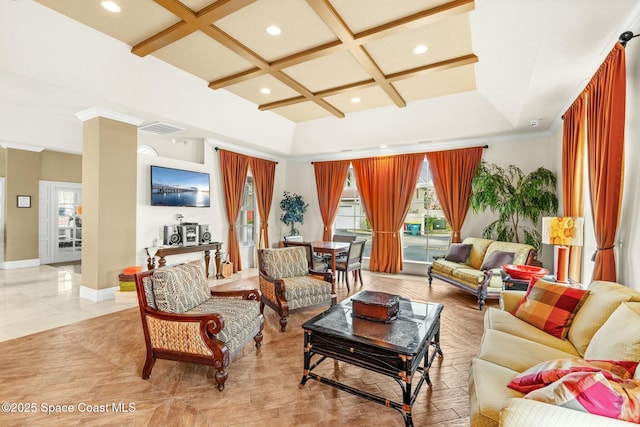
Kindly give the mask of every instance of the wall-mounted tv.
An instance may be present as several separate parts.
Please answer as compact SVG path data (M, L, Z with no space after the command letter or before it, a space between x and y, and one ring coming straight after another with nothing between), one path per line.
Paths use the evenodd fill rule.
M201 207L210 207L210 179L208 173L183 170L151 165L151 206L158 206Z

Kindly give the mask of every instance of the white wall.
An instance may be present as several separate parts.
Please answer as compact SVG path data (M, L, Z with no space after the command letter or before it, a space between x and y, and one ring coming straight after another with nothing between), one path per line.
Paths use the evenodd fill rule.
M209 224L213 240L223 243L221 251L227 254L228 248L228 226L218 152L214 150L215 141L203 142L205 148L191 147L195 152L204 153L204 161L200 163L164 157L156 157L144 155L138 155L138 191L136 244L137 248L137 265L141 265L145 270L147 258L145 248L153 246L154 239L162 239L163 226L177 224L176 215L181 213L184 217L183 222L196 222L202 224ZM210 208L204 208L150 206L150 168L151 164L161 166L210 173ZM280 160L276 169L272 207L269 218L269 240L272 245L281 239L279 201L284 188L285 176L285 164ZM255 267L254 247L241 247L241 256L243 269ZM166 262L173 263L194 259L199 256L195 253L179 255L174 255ZM193 153L186 153L185 157L192 157ZM230 146L224 148L234 151Z
M223 242L222 251L226 253L228 229L222 194L222 188L219 163L216 152L208 145L204 150L204 164L168 158L143 155L138 155L137 226L136 232L137 260L137 265L146 266L146 254L144 248L153 246L155 239L163 239L163 225L173 225L178 223L176 215L181 213L184 217L183 222L196 222L202 224L210 224L210 230L213 240ZM168 167L208 173L210 174L210 208L201 208L150 206L150 168L151 164ZM166 261L170 263L196 258L198 254L175 255Z
M618 229L618 241L620 245L616 255L618 266L618 281L636 290L640 290L640 265L637 258L640 253L640 231L638 227L640 214L640 159L640 39L635 38L627 44L626 51L627 77L626 119L625 138L625 165L623 198L620 225ZM634 33L638 34L638 28L633 28Z
M280 201L283 197L283 191L287 191L301 195L309 206L304 217L304 224L296 224L296 228L298 229L305 240L321 240L323 232L323 225L320 213L315 180L315 176L313 164L308 160L288 160L286 163L286 171L284 183L284 187L279 192L274 194L274 207L277 214L276 218L279 224L278 228L280 232L279 241L284 236L289 234L289 228L284 225L279 219L282 212L279 206Z
M559 177L559 165L554 161L555 153L554 139L548 134L539 134L528 138L522 138L504 139L488 142L489 148L484 151L483 156L484 161L495 164L504 168L512 164L519 167L525 174L529 173L540 167L544 167L555 173ZM470 236L480 237L484 228L498 217L489 211L476 214L470 209L461 231L462 238ZM543 245L542 253L539 258L547 268L552 268L553 252L550 247ZM559 191L557 198L561 199Z

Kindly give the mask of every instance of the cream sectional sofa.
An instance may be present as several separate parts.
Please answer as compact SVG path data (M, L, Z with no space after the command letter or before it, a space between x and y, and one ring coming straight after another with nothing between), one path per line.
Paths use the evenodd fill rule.
M499 425L516 427L537 426L621 426L634 424L524 398L524 394L507 387L508 383L520 373L542 362L573 357L596 360L640 360L640 294L622 285L611 282L597 281L588 286L589 295L574 317L566 339L559 339L511 315L526 292L506 290L501 294L501 309L491 307L485 312L484 323L485 330L477 356L472 359L469 375L470 426L495 426ZM625 315L624 326L620 327L621 312ZM634 379L640 379L640 372L636 372Z
M430 287L434 277L458 287L463 290L477 296L479 307L481 311L486 299L498 299L502 290L502 277L499 269L487 270L481 270L484 261L493 253L497 251L514 252L513 264L527 265L532 263L537 253L534 247L526 244L497 241L488 239L468 237L461 243L472 245L469 255L465 262L455 262L446 260L445 257L435 259L428 269L428 277Z

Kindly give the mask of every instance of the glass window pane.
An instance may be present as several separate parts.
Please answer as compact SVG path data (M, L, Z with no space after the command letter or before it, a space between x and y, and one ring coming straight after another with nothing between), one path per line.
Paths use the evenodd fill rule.
M249 176L245 183L243 196L243 200L237 223L237 229L239 241L241 245L250 245L255 244L255 212L256 210L254 192L254 185L253 178Z
M425 160L416 186L408 213L404 221L402 232L403 260L422 263L432 262L434 257L446 254L451 236L451 230L442 210L434 188L427 161ZM355 183L355 175L352 167L350 167L347 177L334 223L334 234L343 235L354 235L369 242L365 247L365 256L369 257L371 249L371 228L366 218Z

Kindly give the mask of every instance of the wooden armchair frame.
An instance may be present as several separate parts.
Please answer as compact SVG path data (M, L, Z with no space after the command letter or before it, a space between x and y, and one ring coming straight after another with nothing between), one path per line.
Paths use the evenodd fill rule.
M285 294L286 287L285 283L285 279L276 279L269 276L264 269L263 249L259 249L258 254L259 276L260 290L262 294L261 303L262 310L266 305L273 309L280 317L279 324L280 322L281 332L285 332L286 327L288 320L289 313L309 308L319 307L325 305L334 306L337 302L337 296L335 290L335 275L331 272L321 272L310 269L308 271L308 275L331 284L331 300L322 303L290 310Z
M226 344L215 337L225 326L224 317L218 313L188 314L169 313L158 310L149 305L145 291L145 281L151 281L154 270L149 270L135 275L136 289L147 351L145 363L141 373L144 380L149 378L156 359L164 359L213 366L216 370L215 378L219 392L223 391L228 375L226 370L235 354L242 349L251 338L250 336L231 353ZM260 291L256 289L250 290L218 291L211 291L211 296L226 297L248 300L260 301L261 297ZM264 319L261 310L259 328L253 337L256 348L260 348L263 338ZM190 340L185 340L184 336L189 336ZM184 344L188 341L192 347Z

